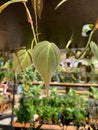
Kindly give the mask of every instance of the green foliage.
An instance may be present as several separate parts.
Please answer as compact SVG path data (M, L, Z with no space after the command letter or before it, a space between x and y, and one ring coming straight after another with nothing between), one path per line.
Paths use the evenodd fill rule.
M72 42L72 38L71 38L69 43L67 43L66 48L70 53L74 54L74 55L77 59L81 59L85 57L88 52L89 50L90 52L89 48L91 41L93 35L98 28L97 27L97 22L95 25L91 24L87 24L82 27L82 36L86 37L89 36L88 39L88 40L85 47L82 52L77 55L76 56L76 52L75 54L71 49L69 49L70 42Z
M33 115L37 113L37 105L38 105L40 100L38 100L39 94L41 91L40 91L42 86L40 84L37 88L37 86L29 87L27 90L24 85L23 90L24 90L19 101L19 107L17 108L15 108L15 113L17 117L17 121L20 122L26 122L24 123L28 122L33 121Z
M15 72L15 74L19 74L22 70L23 71L32 64L33 60L32 62L32 57L31 52L32 54L32 49L30 49L26 50L26 48L22 48L18 50L13 54L13 68Z
M18 50L18 51L13 54L13 67L15 74L16 77L20 72L25 70L26 68L32 64L32 60L34 63L37 69L44 81L45 82L46 90L47 95L48 95L49 87L49 82L51 78L53 72L57 67L59 63L60 59L60 52L58 47L53 43L47 42L49 41L44 41L40 43L37 44L37 38L35 32L31 15L26 3L26 1L22 0L11 0L1 6L0 7L1 11L6 8L9 4L16 2L22 2L26 10L27 16L28 21L30 22L32 31L34 36L34 40L37 45L35 46L33 50L34 52L32 52L32 49L26 50L26 48L22 48ZM35 12L35 17L36 24L37 26L37 21L36 12L40 18L43 6L43 1L37 0L32 0L33 7ZM33 60L32 59L32 53L33 53ZM43 62L41 61L42 59L43 61ZM37 33L37 30L36 31Z
M33 52L33 58L34 64L37 69L41 75L43 79L45 82L49 82L51 78L51 76L53 72L57 67L59 63L60 59L60 52L58 48L54 43L49 43L48 41L44 41L39 43L34 47Z
M92 86L90 88L90 96L93 97L93 98L98 100L98 89Z
M64 115L66 119L72 119L76 121L78 121L85 120L86 112L85 110L88 104L87 101L84 100L83 95L82 96L76 93L75 90L71 89L70 89L68 93L66 94L64 102L65 106L63 112L65 115Z
M48 122L57 123L58 121L58 114L62 111L62 107L63 99L62 97L57 94L59 93L56 93L56 89L52 89L51 91L50 89L50 94L48 98L44 97L43 96L40 100L40 106L39 104L40 108L38 112L38 114L39 114L41 119L42 119L44 123L50 123Z
M52 74L57 67L60 61L60 51L58 47L53 43L51 43L47 41L44 41L39 43L34 47L33 52L33 61L36 68L40 74L45 83L46 89L48 94L49 88L49 83L51 79L52 75Z
M35 81L41 81L41 78L39 74L33 65L30 66L25 69L25 71L20 72L17 76L17 83L20 83L18 82L23 83L26 85L26 84L30 86L32 86L32 82Z
M94 27L94 25L92 24L87 24L83 26L82 29L82 36L86 37L89 36L89 35L93 29Z
M14 75L13 71L12 70L13 65L11 60L7 59L6 60L2 57L0 57L0 81L4 80L3 79L4 77L5 79L5 77L9 79L13 79Z
M56 88L52 88L50 91L49 96L47 99L44 94L44 90L42 89L42 85L40 86L35 86L31 87L27 90L28 89L24 88L24 91L19 101L19 107L15 109L15 113L19 122L28 122L33 121L33 116L34 114L38 114L43 123L59 123L60 121L62 122L61 118L59 118L59 114L62 113L63 115L63 119L65 123L68 120L73 119L74 121L78 121L85 120L86 114L85 108L87 107L87 103L80 95L76 94L74 90L70 89L70 91L66 94L61 94L61 95L57 92Z
M98 46L94 43L96 42L91 41L90 44L91 50L98 61Z

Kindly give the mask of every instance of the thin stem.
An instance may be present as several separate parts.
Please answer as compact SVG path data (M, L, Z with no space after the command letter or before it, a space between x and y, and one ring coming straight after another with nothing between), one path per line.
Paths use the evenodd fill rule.
M23 2L24 6L26 10L28 22L31 24L31 28L34 36L35 44L37 44L37 41L35 32L33 24L33 21L29 10L26 4L26 2Z
M36 0L34 0L34 7L35 19L35 24L36 30L35 28L36 32L36 37L38 42L39 42L38 35L38 24L37 13L37 9L36 4L37 4Z
M48 99L49 95L49 82L47 83L45 83L46 91L46 96Z
M11 125L14 119L14 110L15 98L15 94L16 82L17 78L16 77L18 76L14 75L14 80L13 93L12 106L12 112L11 123Z
M26 70L24 70L23 73L23 81L25 88L27 83L26 76Z
M31 49L33 49L34 44L34 40L33 38L31 45Z
M93 33L97 30L94 28L91 32L87 43L85 48L84 49L81 53L79 57L77 58L83 58L85 55L89 45L91 41L91 39L93 35Z

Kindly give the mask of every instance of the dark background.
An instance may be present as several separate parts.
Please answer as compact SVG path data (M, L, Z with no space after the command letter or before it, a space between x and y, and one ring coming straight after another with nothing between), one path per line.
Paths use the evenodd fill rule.
M89 23L95 23L97 18L98 18L98 0L69 0L66 2L55 11L55 9L56 5L62 0L44 0L44 5L41 19L38 20L39 32L40 33L39 37L40 41L45 40L49 40L50 42L54 42L62 49L63 47L64 49L66 44L70 38L73 32L74 36L74 39L72 43L71 47L75 48L84 47L86 44L88 38L85 38L81 36L81 30L83 25ZM26 14L25 9L22 3L16 3L7 7L0 15L0 50L15 50L22 46L30 47L30 44L33 36L32 33L30 26L26 18ZM29 0L28 5L32 15L33 21L35 24L34 13ZM97 44L98 42L98 31L97 31L94 36L93 39ZM1 5L8 0L0 0L0 5Z

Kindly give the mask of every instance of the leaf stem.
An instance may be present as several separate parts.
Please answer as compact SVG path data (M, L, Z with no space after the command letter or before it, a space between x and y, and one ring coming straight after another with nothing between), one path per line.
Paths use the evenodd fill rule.
M34 36L35 44L37 44L37 41L35 32L33 24L33 21L29 10L26 4L26 2L23 2L24 6L26 10L28 22L31 24L31 28Z
M80 59L84 57L86 53L87 50L92 38L93 34L96 30L95 27L91 32L89 37L85 48L84 49L81 53L79 57L78 58Z
M49 95L49 82L45 82L46 92L46 96L48 99Z

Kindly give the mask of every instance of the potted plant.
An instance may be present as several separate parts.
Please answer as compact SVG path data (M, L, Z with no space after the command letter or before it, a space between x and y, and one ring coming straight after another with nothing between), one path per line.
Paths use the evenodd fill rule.
M82 122L80 121L85 121L87 112L86 114L87 101L84 100L80 95L76 94L74 90L70 89L68 93L64 94L60 94L55 90L57 89L53 88L50 90L48 98L44 95L44 91L42 88L42 86L32 86L34 87L30 87L27 91L27 89L24 90L19 101L19 107L17 108L15 108L15 114L17 118L17 122L14 123L20 122L23 123L24 127L30 127L30 123L31 123L33 128L38 128L40 129L40 127L43 128L51 125L52 130L53 129L55 125L55 129L56 127L56 126L60 128L66 126L64 125L68 126L72 121L74 125L78 124L77 126ZM35 126L35 124L34 115L38 115L37 119L36 120L38 124ZM14 124L13 124L14 126L16 125ZM29 123L28 125L26 124ZM52 127L53 124L53 128Z
M81 121L85 121L86 116L87 112L86 114L86 109L88 105L88 103L85 99L85 96L84 99L82 94L82 96L76 93L75 90L71 89L69 91L65 96L64 101L64 105L63 110L60 116L62 124L69 125L69 124L71 121L75 123L76 125L78 122L78 125Z
M36 86L36 85L32 87L29 86L28 90L24 85L23 88L23 92L20 97L19 102L19 106L14 109L15 114L17 118L17 119L14 123L13 121L13 126L16 127L21 127L30 128L31 124L33 128L34 126L32 125L35 125L34 121L35 123L34 115L37 114L37 105L39 105L39 96L42 90L41 87L42 89L42 85Z
M10 4L17 2L22 2L26 10L28 20L30 23L31 27L34 37L34 43L32 39L31 49L21 48L14 53L13 56L13 61L14 65L13 68L15 74L15 78L21 71L23 71L25 76L25 69L33 63L34 63L35 68L37 69L41 76L45 84L45 96L41 98L32 95L32 91L31 93L29 93L29 89L25 89L26 82L24 85L24 91L22 96L20 100L20 105L18 111L16 108L16 113L18 121L24 123L31 122L33 114L38 114L42 121L46 123L49 122L49 123L53 122L54 123L58 123L59 119L58 121L59 114L61 114L60 120L63 125L64 125L63 120L65 120L64 122L69 119L74 120L80 121L80 120L84 119L85 115L84 106L83 109L81 107L82 105L79 98L75 96L73 91L71 89L71 92L69 91L68 95L64 96L62 98L57 95L53 94L52 96L50 92L49 91L49 83L51 79L53 73L57 67L60 61L60 51L58 47L53 43L51 43L47 41L38 42L34 28L32 18L29 10L26 3L26 0L11 0L9 1L0 7L0 12L2 12L2 10ZM34 10L36 14L36 3L34 3ZM27 112L27 116L23 114ZM80 111L77 110L80 108ZM35 42L35 46L33 46L34 44ZM72 100L73 98L76 100ZM77 114L74 113L76 112Z

